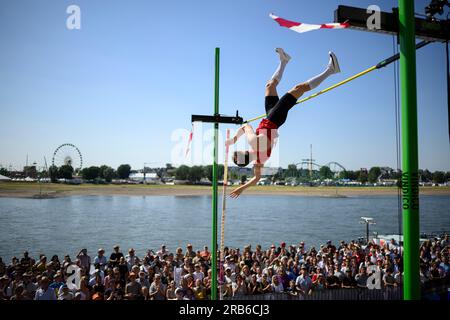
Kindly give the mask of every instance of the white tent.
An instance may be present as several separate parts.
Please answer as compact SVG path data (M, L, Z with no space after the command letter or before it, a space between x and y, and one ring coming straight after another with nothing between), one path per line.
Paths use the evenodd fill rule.
M10 181L11 179L11 178L4 176L0 174L0 181Z

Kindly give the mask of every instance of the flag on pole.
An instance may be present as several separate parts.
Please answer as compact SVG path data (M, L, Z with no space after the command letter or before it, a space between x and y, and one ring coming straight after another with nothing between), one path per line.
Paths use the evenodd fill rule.
M194 129L193 124L192 127L191 131L189 135L185 154L186 159L190 151L190 147L192 142L193 137L193 133Z
M315 24L309 24L297 22L292 21L281 18L271 13L269 16L279 24L280 26L288 28L292 30L300 33L321 29L339 29L346 28L350 26L348 22L340 23Z

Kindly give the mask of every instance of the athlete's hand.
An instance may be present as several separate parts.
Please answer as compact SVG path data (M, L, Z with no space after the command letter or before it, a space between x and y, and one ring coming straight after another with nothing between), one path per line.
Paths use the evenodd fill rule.
M243 191L243 189L239 188L237 188L230 193L230 197L235 199L239 197L239 196Z
M227 139L225 142L225 145L228 146L230 146L234 144L234 138L229 138L231 139Z

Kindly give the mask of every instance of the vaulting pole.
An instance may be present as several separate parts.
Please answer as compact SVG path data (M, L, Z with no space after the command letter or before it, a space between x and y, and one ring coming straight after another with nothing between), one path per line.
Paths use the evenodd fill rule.
M212 196L212 249L211 266L212 270L211 293L211 300L217 300L217 231L218 189L218 185L217 181L218 177L218 170L217 166L218 158L218 130L219 124L216 120L214 123L214 144L213 153ZM214 116L219 116L219 77L220 55L220 48L215 48L215 72L214 95Z
M402 114L401 118L402 132L402 194L403 216L404 244L404 300L420 300L419 256L419 197L418 174L418 146L417 113L416 70L415 33L414 1L408 0L399 0L399 22L400 56L401 96L401 110Z
M224 169L223 182L222 201L222 205L221 228L220 251L220 262L219 266L220 272L220 283L222 284L224 279L223 278L223 266L225 258L224 256L225 238L225 221L226 203L227 193L226 195L228 180L228 165L229 149L229 145L225 146ZM226 134L226 140L230 139L230 129L227 129ZM220 290L220 300L223 300L222 290Z

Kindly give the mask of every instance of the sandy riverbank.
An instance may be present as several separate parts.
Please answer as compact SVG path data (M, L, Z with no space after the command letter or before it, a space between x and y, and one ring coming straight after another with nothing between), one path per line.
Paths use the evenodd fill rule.
M211 187L205 186L173 185L98 185L84 184L80 185L48 184L29 183L13 182L0 183L0 197L32 198L37 197L40 193L49 197L60 197L78 195L117 195L140 196L186 196L207 195L211 195ZM311 187L268 186L256 186L249 189L245 194L258 195L278 195L301 196L345 197L368 196L397 195L397 188L393 187ZM426 195L450 195L450 187L422 187L419 194ZM228 191L233 187L228 187ZM223 188L220 185L219 190Z

